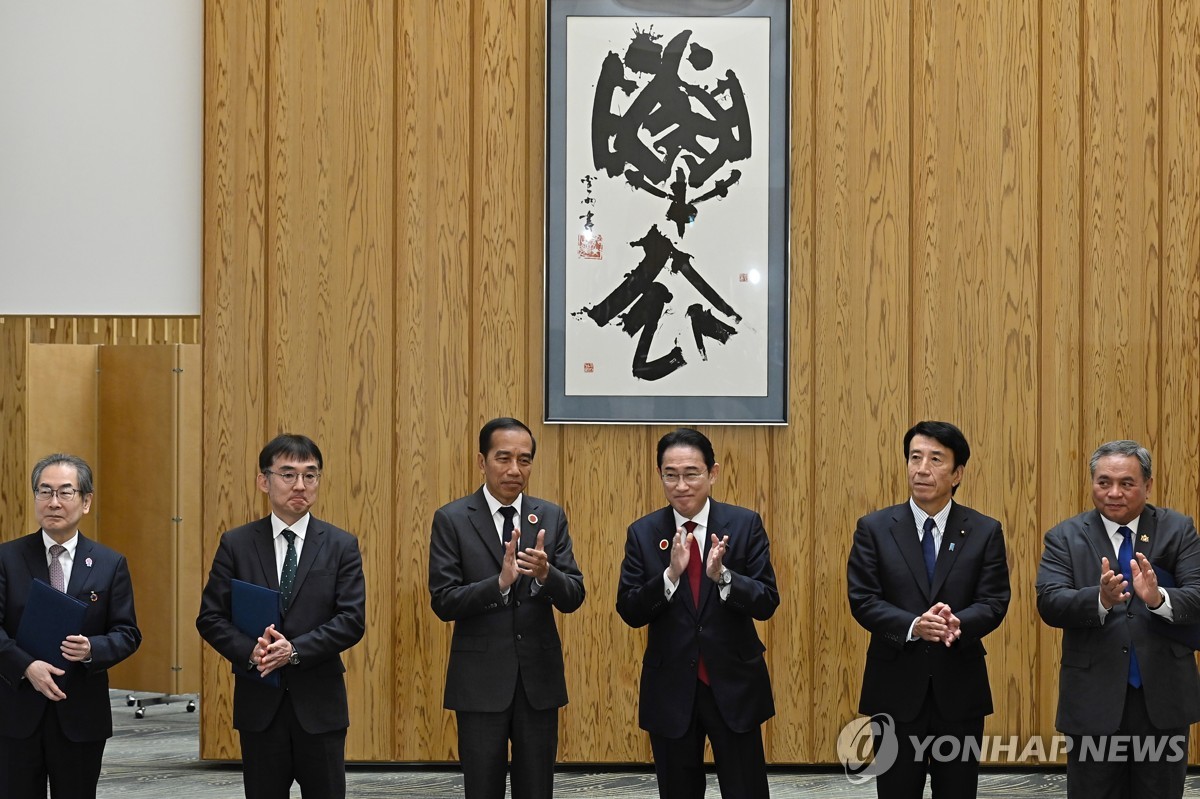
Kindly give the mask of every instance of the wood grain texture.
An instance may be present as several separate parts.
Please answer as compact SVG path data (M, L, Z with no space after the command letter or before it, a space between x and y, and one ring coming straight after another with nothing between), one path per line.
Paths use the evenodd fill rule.
M783 606L763 630L780 713L765 729L769 758L778 763L836 762L835 735L854 716L867 637L846 609L844 566L856 517L906 496L900 436L918 418L945 418L961 423L974 448L961 500L1004 522L1015 591L1008 618L988 642L997 710L986 729L998 735L1052 735L1060 635L1039 622L1031 589L1044 530L1090 505L1085 457L1104 439L1135 436L1154 448L1159 464L1155 501L1194 514L1200 509L1200 277L1200 167L1193 140L1199 105L1198 12L1185 0L1148 4L1062 0L793 1L792 8L790 395L788 428L709 428L724 467L716 497L759 508L771 536ZM649 743L636 725L637 683L645 634L623 626L612 607L626 525L664 502L653 468L653 446L667 426L542 425L545 0L362 3L211 0L206 4L205 445L205 559L223 528L264 512L249 480L261 441L285 426L315 433L332 464L320 511L363 536L372 608L368 640L351 653L352 759L444 762L456 757L454 718L440 707L450 627L432 616L425 587L429 520L435 508L476 488L475 435L484 419L509 413L531 424L540 445L530 490L566 507L589 594L583 608L561 620L572 702L561 712L561 761L647 762ZM231 758L237 749L227 721L229 681L207 651L203 756ZM29 335L86 340L112 332L75 324L43 326ZM814 563L830 575L816 602Z
M0 435L6 443L0 449L0 542L12 540L28 533L26 517L27 504L32 500L32 492L28 477L33 461L29 459L26 439L27 421L27 354L29 322L26 318L0 317L0 375L5 376L0 382Z
M268 12L266 0L217 0L205 3L205 125L203 325L204 353L203 452L204 483L202 522L202 567L205 579L222 532L264 513L253 482L258 452L265 441L267 392L265 343L267 339L266 295L268 90ZM201 757L234 760L240 755L232 724L232 675L227 662L206 645L202 650Z

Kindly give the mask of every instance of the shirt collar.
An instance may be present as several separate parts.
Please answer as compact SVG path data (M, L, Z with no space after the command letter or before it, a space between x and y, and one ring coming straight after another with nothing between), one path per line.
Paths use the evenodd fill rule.
M274 539L278 539L285 529L289 529L293 531L301 541L305 540L308 525L311 518L311 513L306 512L306 514L294 523L290 525L286 524L278 517L273 512L270 516Z
M932 516L935 522L938 533L945 532L949 514L953 501L951 498L942 509ZM924 527L925 519L931 517L924 510L920 508L914 500L910 497L909 504L914 516L917 529L923 531Z
M497 499L491 494L485 484L482 489L490 511L490 515L494 516L504 504ZM520 518L523 495L521 492L511 505L516 511L516 518Z
M73 560L80 536L77 530L63 545L69 557ZM50 547L59 543L53 539L43 530L41 531L44 548L48 552Z
M1100 514L1106 531L1111 539L1115 542L1119 542L1124 537L1118 531L1119 527L1124 526L1130 529L1134 537L1136 537L1140 520L1140 515L1129 522L1123 525L1109 519L1102 514Z
M710 500L706 499L704 505L698 513L690 519L681 515L672 506L672 512L674 516L676 529L682 528L685 521L694 521L698 527L708 528L708 521L711 504Z

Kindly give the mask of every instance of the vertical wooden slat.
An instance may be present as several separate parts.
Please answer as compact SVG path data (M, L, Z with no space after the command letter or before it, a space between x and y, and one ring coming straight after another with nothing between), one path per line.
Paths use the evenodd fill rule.
M1077 2L1046 0L1042 6L1041 59L1040 221L1041 235L1039 282L1039 368L1040 372L1037 525L1025 534L1040 536L1057 522L1083 509L1085 468L1082 438L1083 397L1080 350L1083 345L1082 316L1082 81L1081 16ZM1061 633L1036 621L1037 691L1033 701L1038 730L1045 736L1053 731L1057 705Z
M396 714L395 757L401 760L450 760L456 756L453 715L441 708L451 628L432 615L427 584L429 527L434 509L476 487L474 387L470 356L473 333L471 243L475 234L471 219L472 23L475 4L459 0L440 3L401 3L398 28L397 187L396 368L396 482L405 544L398 546L398 566L408 578L397 580L396 640L404 643L405 666L395 670L395 693L410 700L411 712Z
M17 317L0 317L0 372L4 377L0 381L0 435L6 443L0 449L0 542L11 540L32 531L27 527L26 514L33 497L27 478L32 465L26 442L27 408L27 364L28 320Z
M815 141L816 222L813 339L813 397L814 433L810 450L814 465L812 513L818 531L811 562L830 565L828 596L846 597L845 563L857 516L904 496L903 463L899 440L910 421L909 243L910 70L909 53L910 20L908 4L893 2L862 4L847 0L820 5L817 10ZM851 618L842 599L837 615L814 614L813 639L823 643L809 652L813 660L812 709L816 758L830 758L837 733L856 713L867 635Z
M203 303L204 474L202 529L205 576L222 532L262 514L263 507L253 483L257 454L264 442L267 395L265 341L267 337L266 284L268 170L266 160L268 137L267 0L209 0L205 5L205 195ZM232 726L232 679L227 662L206 645L202 650L201 756L216 759L237 759L239 750Z

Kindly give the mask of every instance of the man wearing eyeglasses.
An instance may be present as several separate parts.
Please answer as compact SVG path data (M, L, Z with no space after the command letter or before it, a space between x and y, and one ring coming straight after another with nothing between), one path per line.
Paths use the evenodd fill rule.
M95 798L105 742L112 734L107 669L135 653L140 643L129 570L124 556L85 537L78 530L79 521L90 511L93 495L93 478L89 465L77 456L57 454L41 459L31 472L35 511L41 530L0 546L0 796L10 799L45 798L48 781L55 799ZM81 628L62 640L60 652L66 666L57 666L22 649L16 639L35 578L88 605Z
M502 417L486 422L479 434L476 462L484 482L478 490L436 510L432 523L428 570L432 608L441 620L454 622L443 705L457 714L459 755L466 799L503 799L510 744L512 799L550 799L553 794L553 774L558 742L558 711L568 701L561 641L553 612L570 613L581 607L585 594L582 574L575 561L565 513L558 505L525 493L537 448L530 429L516 418Z
M641 678L639 723L650 735L660 798L667 799L699 799L705 793L704 740L711 742L722 797L729 799L758 799L769 796L761 724L776 713L763 645L753 623L769 619L780 604L767 536L758 512L712 500L711 493L720 471L711 441L699 431L682 427L659 439L656 464L669 505L634 522L628 529L616 604L620 617L633 628L649 627Z
M346 791L344 753L349 718L342 654L363 637L365 625L365 584L357 538L309 513L318 495L324 462L319 447L306 436L284 433L267 444L260 453L257 488L269 498L270 516L223 533L203 594L196 625L202 637L232 664L236 678L232 721L240 736L245 794L248 799L287 799L294 780L305 796L342 799ZM279 590L280 624L266 627L257 637L241 632L232 620L231 579ZM262 679L278 673L278 685Z

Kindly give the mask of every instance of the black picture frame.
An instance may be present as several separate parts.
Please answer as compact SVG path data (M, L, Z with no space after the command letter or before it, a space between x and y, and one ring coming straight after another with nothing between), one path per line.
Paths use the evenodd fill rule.
M790 1L786 0L547 0L546 110L545 421L552 423L622 423L787 424L788 400Z

